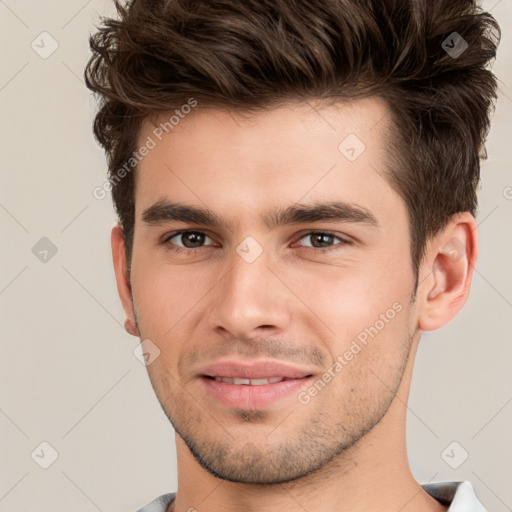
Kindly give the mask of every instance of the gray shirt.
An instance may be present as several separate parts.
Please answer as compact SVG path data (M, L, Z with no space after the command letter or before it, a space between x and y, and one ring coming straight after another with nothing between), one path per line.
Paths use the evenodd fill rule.
M487 512L476 496L472 486L468 480L463 482L447 482L427 484L423 486L424 490L444 505L450 505L447 512ZM136 512L166 512L168 507L175 497L175 493L168 493L159 497L144 507Z

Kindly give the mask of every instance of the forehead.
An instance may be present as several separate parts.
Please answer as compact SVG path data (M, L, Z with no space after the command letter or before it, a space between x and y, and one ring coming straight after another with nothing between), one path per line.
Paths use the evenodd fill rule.
M383 99L373 97L352 102L328 105L310 102L287 103L269 110L248 113L197 106L179 111L166 112L145 121L140 132L138 144L152 146L139 164L136 175L136 210L138 214L150 205L165 197L226 209L232 206L252 213L268 204L297 202L303 198L314 200L344 200L348 202L378 203L383 200L382 188L390 188L384 177L389 164L386 149L390 124L390 109Z
M218 141L224 144L229 142L247 144L248 140L259 141L289 140L293 147L293 139L301 135L317 135L328 138L329 131L335 140L350 132L363 139L368 138L371 132L376 136L383 135L390 127L391 111L386 101L382 98L376 96L357 100L327 103L318 100L286 102L272 108L249 111L223 109L210 106L204 106L195 100L195 107L191 107L186 103L174 110L155 114L144 121L139 138L139 143L143 143L148 134L157 141L172 144L172 138L193 136L191 143Z

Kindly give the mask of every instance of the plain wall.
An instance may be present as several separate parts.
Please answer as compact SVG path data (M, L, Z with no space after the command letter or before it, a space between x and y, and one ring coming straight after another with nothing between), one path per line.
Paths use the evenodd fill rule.
M89 55L88 37L101 15L113 14L112 2L96 0L53 1L0 1L0 29L2 64L0 70L1 154L0 223L2 228L0 279L1 341L0 366L0 512L40 511L109 512L134 511L162 493L176 489L174 434L155 397L144 367L132 353L138 342L123 330L124 316L117 295L110 251L110 229L116 222L109 194L104 200L94 199L92 190L106 181L106 166L103 153L93 139L91 125L97 105L83 83L83 70ZM500 80L499 97L487 146L489 158L483 164L479 214L480 254L470 300L458 318L441 331L424 335L417 358L408 415L408 440L410 463L419 482L471 479L481 500L493 512L512 510L512 450L510 438L512 419L512 333L512 187L511 155L512 85L512 0L492 0L482 3L499 20L504 34L494 69ZM460 445L470 456L456 469L451 468L441 454L456 440L454 456L461 457ZM45 31L58 42L58 49L45 60L30 47L34 39L42 52L51 49L51 39L38 35ZM35 463L52 454L45 441L58 452L58 459L46 470ZM51 247L45 236L58 251L52 256ZM39 259L48 251L46 263Z

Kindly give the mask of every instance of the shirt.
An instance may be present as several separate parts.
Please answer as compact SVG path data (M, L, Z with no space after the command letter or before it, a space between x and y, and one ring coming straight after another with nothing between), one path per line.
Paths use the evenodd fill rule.
M425 491L444 505L450 505L447 512L488 512L475 495L472 485L468 480L463 482L447 482L426 484L422 487ZM167 493L157 498L147 505L136 512L166 512L168 507L175 497L175 493Z

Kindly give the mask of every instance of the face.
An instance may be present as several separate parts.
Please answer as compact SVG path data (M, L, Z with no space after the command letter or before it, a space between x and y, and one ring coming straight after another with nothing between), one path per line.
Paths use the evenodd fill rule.
M385 129L390 118L387 105L373 97L353 103L313 109L307 104L289 104L269 111L244 116L220 110L196 108L165 136L154 128L170 116L145 124L139 138L141 146L151 138L157 143L138 166L136 185L136 212L131 277L133 304L141 339L149 339L157 356L147 369L162 408L199 463L210 472L230 481L267 483L293 480L320 468L349 448L364 443L365 436L385 415L399 385L416 330L415 304L411 300L415 280L410 254L407 207L386 179Z

